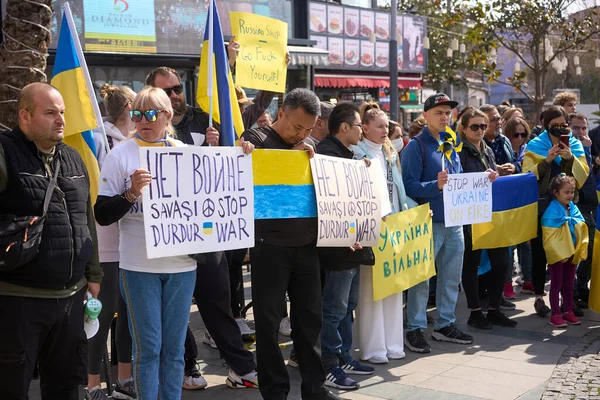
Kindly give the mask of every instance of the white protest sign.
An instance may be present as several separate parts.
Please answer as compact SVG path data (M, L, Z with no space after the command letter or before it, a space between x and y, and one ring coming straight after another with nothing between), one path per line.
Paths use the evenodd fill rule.
M381 194L381 186L377 180L383 173L379 165L374 162L369 168L363 160L352 160L320 155L316 154L310 161L317 202L318 218L318 237L317 246L324 247L342 247L351 246L357 242L364 246L376 246L378 242L382 215Z
M448 182L444 187L443 192L445 227L459 226L487 222L491 222L492 218L492 200L491 183L489 180L487 171L478 173L450 174Z
M143 190L144 220L147 256L153 258L254 247L254 193L252 163L252 157L244 155L241 147L192 147L140 147L140 167L149 170L152 176L152 183Z

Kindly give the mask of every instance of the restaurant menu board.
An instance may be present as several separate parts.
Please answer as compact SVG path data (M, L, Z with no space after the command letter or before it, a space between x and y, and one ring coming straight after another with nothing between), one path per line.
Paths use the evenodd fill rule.
M334 35L341 35L343 32L343 19L344 15L343 11L343 7L337 6L328 5L327 10L328 25L327 28L329 34Z
M385 69L389 69L389 52L390 50L388 42L376 42L375 51L375 63L376 67Z
M357 70L389 71L390 67L389 52L389 42L391 38L391 13L322 2L310 1L308 6L309 16L308 30L312 40L317 40L317 48L322 48L327 37L327 49L330 53L330 64L318 68ZM400 72L408 72L425 73L427 68L427 51L422 46L422 39L427 33L426 21L424 17L395 15L397 23L396 31L398 44L398 56L397 63Z
M328 40L329 60L331 66L339 66L343 65L344 55L344 39L338 38L329 37Z
M404 70L409 70L412 72L425 72L427 69L427 50L423 49L422 40L427 35L426 28L426 22L425 18L417 16L405 16L403 18L403 50Z
M316 42L315 47L322 50L328 50L328 38L325 36L321 36L311 35L309 39Z
M86 52L148 53L191 55L196 56L200 55L200 46L203 40L209 2L192 0L68 0L70 5L82 46ZM224 35L231 35L229 12L242 11L277 19L288 23L288 34L291 38L293 25L291 0L218 0L217 6ZM54 13L50 30L52 35L51 50L56 48L63 9L67 0L52 0L52 6ZM323 26L325 30L327 13L325 12Z
M359 65L360 53L360 41L355 39L345 39L345 65L352 67Z
M359 31L359 25L360 21L359 14L359 9L353 8L344 8L344 17L345 35L348 37L358 37Z
M360 10L360 37L363 38L370 39L374 31L374 22L375 24L374 15L375 15L373 11Z
M388 40L391 38L390 29L390 14L384 13L379 13L379 12L375 14L375 30L376 38L382 40Z

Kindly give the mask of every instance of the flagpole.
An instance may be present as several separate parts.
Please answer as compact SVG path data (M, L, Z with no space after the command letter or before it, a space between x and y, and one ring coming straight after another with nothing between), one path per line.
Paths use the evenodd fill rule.
M213 60L214 48L214 12L215 0L211 0L209 7L209 23L208 30L209 28L208 43L209 48L208 51L208 74L207 95L209 98L209 127L212 127L213 115L213 89L214 81L213 83L214 64Z
M98 126L101 130L103 138L105 149L107 153L110 151L101 113L95 95L95 91L93 86L79 39L70 8L69 2L65 2L65 6L64 10L68 26L75 45L76 52L81 65L82 70L86 85L91 98L91 103L96 119ZM92 149L95 153L96 149Z

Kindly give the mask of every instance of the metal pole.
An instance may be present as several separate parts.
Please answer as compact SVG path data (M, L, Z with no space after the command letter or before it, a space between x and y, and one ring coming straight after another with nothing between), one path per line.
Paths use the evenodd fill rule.
M397 29L398 0L392 0L391 5L391 29L390 52L389 60L390 64L390 88L389 92L390 100L390 118L394 121L398 121L398 102L399 98L398 81L398 52Z

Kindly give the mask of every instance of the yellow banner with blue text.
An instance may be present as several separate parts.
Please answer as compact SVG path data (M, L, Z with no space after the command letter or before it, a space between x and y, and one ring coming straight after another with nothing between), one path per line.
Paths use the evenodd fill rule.
M281 93L285 93L287 68L286 59L286 53L288 37L288 24L279 20L245 12L231 12L230 17L232 32L240 46L240 52L236 61L236 84L242 87Z
M434 248L432 222L429 203L389 216L382 222L378 246L373 248L376 263L373 267L373 280L374 302L386 297L403 291L430 278L435 275Z

